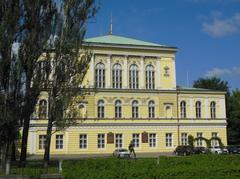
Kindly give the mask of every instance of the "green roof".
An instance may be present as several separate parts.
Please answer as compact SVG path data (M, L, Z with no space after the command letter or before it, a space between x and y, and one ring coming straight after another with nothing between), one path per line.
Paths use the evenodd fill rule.
M226 91L219 90L209 89L199 88L189 87L177 86L177 89L185 91L202 91L217 92L224 92Z
M101 36L90 38L84 39L84 42L91 43L109 44L121 45L125 45L142 46L160 47L166 47L168 46L157 44L158 43L153 43L140 40L138 40L131 38L124 37L120 36L112 35L104 35L106 36Z

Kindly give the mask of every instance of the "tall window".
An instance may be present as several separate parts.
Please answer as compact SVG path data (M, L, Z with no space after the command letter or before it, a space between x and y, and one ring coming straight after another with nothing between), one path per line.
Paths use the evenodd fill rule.
M117 118L121 118L122 116L122 104L120 100L117 100L115 103L115 117Z
M219 143L217 139L212 139L211 141L211 145L214 146L219 146ZM218 137L218 133L216 132L212 132L212 138L214 138Z
M80 134L79 137L79 145L80 149L86 149L87 147L87 134Z
M154 118L155 116L155 105L154 101L149 101L148 106L149 119L150 118Z
M122 148L123 144L122 134L115 134L115 147L118 148Z
M95 68L95 87L100 88L104 88L105 86L105 67L103 63L98 63Z
M39 149L44 149L46 144L46 135L39 135Z
M139 87L139 75L138 66L135 64L134 64L130 66L129 73L129 87L132 89L138 89Z
M48 62L46 61L39 61L38 63L38 67L40 71L39 70L40 74L40 78L43 82L44 81L47 79L47 70Z
M112 71L112 82L113 88L122 88L122 70L121 65L117 63L117 64L114 65Z
M201 118L201 103L202 102L198 101L196 103L196 118Z
M187 133L182 133L181 136L181 141L182 145L188 145L188 137Z
M63 135L56 135L56 149L63 149Z
M149 136L149 147L156 147L156 133L150 133Z
M132 137L134 148L138 148L139 147L139 143L140 139L139 140L140 136L139 138L140 135L135 133L136 134L132 134Z
M180 110L181 118L186 118L186 102L185 101L181 101L180 106L180 108L181 112Z
M105 134L98 134L97 144L99 149L105 148Z
M210 104L210 110L211 118L214 119L216 118L216 102L212 101Z
M99 100L98 103L98 118L104 118L104 101L103 100Z
M197 133L197 139L198 137L197 142L197 146L200 147L198 146L203 146L203 143L201 138L203 137L203 134L200 132Z
M146 89L154 89L155 88L155 84L154 81L155 83L154 73L154 69L152 65L148 65L146 68Z
M47 101L45 100L40 100L39 103L39 118L44 119L47 117Z
M139 116L139 106L138 101L134 100L132 103L132 118L138 118Z
M172 133L166 133L166 137L165 135L166 139L166 147L172 147Z

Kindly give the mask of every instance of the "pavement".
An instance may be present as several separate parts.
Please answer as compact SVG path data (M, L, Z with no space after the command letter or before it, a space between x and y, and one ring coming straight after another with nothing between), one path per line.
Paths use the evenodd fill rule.
M112 154L62 154L60 155L52 155L50 156L51 160L74 160L86 158L105 158L112 157ZM160 156L173 156L175 155L171 152L156 152L154 153L136 153L136 157L139 158L156 158ZM28 156L28 160L41 160L43 159L43 155L30 155L32 156Z

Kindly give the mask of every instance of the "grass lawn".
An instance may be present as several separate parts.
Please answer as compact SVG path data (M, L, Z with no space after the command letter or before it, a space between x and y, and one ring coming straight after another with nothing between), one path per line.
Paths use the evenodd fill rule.
M72 179L81 179L79 178L88 179L115 179L127 179L136 178L143 179L166 178L208 178L212 178L216 179L221 178L240 178L240 155L192 155L194 156L180 157L159 157L159 165L157 165L157 159L137 159L136 161L132 161L124 159L106 158L90 159L86 159L75 161L65 161L63 164L63 173L65 178Z
M216 179L221 178L240 178L240 155L192 155L194 156L180 157L167 157L163 156L159 158L159 164L157 164L157 159L150 158L133 160L112 158L81 159L77 160L65 161L63 163L63 174L64 178L71 179L116 179L127 179L136 178L143 179L166 178L202 178L212 178ZM12 168L11 173L14 174L28 175L31 178L38 178L41 174L46 173L58 173L57 163L53 162L47 172L42 166L42 164L39 160L38 162L30 162L27 167L23 170L16 167L16 166Z

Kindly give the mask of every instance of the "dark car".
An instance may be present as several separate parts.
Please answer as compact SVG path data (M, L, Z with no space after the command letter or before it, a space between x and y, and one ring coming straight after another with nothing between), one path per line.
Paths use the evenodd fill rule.
M240 154L240 147L238 146L227 146L227 147L229 154Z
M195 155L196 154L206 154L210 152L209 149L208 149L205 147L194 147L193 151Z
M176 148L174 152L176 155L184 155L182 156L190 155L194 153L193 150L194 149L190 146L180 146L176 147Z

